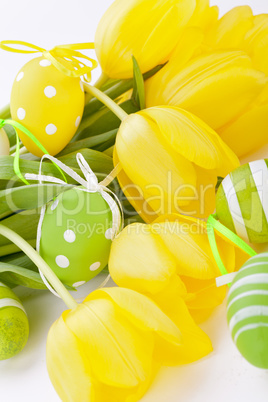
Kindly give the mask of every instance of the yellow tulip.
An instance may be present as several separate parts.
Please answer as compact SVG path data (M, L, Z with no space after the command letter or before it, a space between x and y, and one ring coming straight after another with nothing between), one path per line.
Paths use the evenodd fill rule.
M47 365L50 378L61 400L65 402L107 401L112 402L138 401L147 390L157 369L161 364L170 365L192 361L204 356L211 351L211 344L209 338L194 324L182 305L180 309L180 327L176 326L159 308L155 303L145 296L128 289L118 288L107 288L93 292L87 297L83 303L72 310L65 311L62 315L52 326L49 333L47 343ZM192 348L188 345L192 340Z
M169 317L177 323L176 317L177 305L183 299L186 303L192 315L198 322L209 315L215 307L223 301L226 291L226 287L216 288L215 278L221 275L212 253L206 230L206 224L202 221L192 218L173 214L161 217L149 225L138 223L127 226L113 242L109 262L109 272L117 285L127 287L142 293L152 298ZM234 246L224 239L216 232L217 245L222 259L229 272L233 272L235 267L239 268L241 263L240 256ZM242 261L244 262L247 257L243 254Z
M194 114L202 119L214 129L234 152L241 158L266 144L266 130L268 119L268 107L266 86L268 82L268 15L253 16L251 8L247 6L234 7L220 19L211 23L208 30L195 23L196 28L187 28L180 37L178 43L167 64L154 76L146 81L146 107L161 105L171 105L180 107ZM190 20L188 26L192 25Z
M117 135L114 158L115 165L120 161L123 170L119 173L118 178L122 189L131 203L146 222L151 222L158 216L168 213L182 213L202 217L208 216L215 209L215 187L218 175L223 177L240 164L235 155L212 129L196 117L185 111L175 107L164 106L147 109L128 116L123 121Z
M109 8L103 16L98 26L95 38L95 47L97 56L104 73L111 78L130 78L133 74L132 56L135 56L143 73L167 61L169 55L175 47L178 37L194 13L197 0L116 0ZM194 17L197 19L198 15Z

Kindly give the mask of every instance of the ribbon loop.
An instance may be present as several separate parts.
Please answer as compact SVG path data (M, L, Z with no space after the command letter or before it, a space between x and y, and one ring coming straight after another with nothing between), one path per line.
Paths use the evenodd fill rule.
M257 254L253 249L238 236L229 229L223 225L216 219L216 214L210 215L207 221L207 233L211 249L215 260L220 271L222 275L230 275L226 268L221 258L217 245L215 235L215 230L222 234L225 238L231 241L234 245L238 247L246 253L250 255L251 257ZM217 286L221 286L225 284L225 281L216 280L217 283L222 283ZM230 286L230 282L228 285Z
M94 43L89 42L87 43L80 43L55 46L52 50L47 50L33 44L22 41L6 40L0 42L0 48L6 51L25 54L42 53L44 57L50 61L59 71L70 77L77 78L85 75L87 81L91 81L91 73L98 65L97 61L83 54L78 50L90 50L94 49ZM17 45L25 47L25 50L10 46L8 45ZM90 66L84 63L89 61Z

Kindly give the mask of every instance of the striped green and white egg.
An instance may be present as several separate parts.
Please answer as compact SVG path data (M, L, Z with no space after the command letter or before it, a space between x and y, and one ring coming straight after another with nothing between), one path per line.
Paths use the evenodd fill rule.
M222 182L218 190L216 198L216 210L219 221L247 242L254 243L264 243L268 242L268 160L257 160L241 166L229 174Z
M0 360L8 359L19 353L23 349L27 342L29 334L29 327L27 315L19 299L10 288L0 282Z
M227 303L227 318L230 331L234 342L238 349L245 359L253 365L260 368L268 369L268 253L262 253L251 258L246 262L238 272L230 288Z

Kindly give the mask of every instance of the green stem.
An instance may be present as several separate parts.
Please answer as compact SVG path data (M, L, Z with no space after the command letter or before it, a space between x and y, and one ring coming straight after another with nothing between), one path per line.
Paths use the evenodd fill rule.
M89 93L96 98L106 106L122 121L128 116L128 114L108 96L97 88L94 87L87 83L84 83L84 88L85 92Z
M132 79L128 79L126 80L122 80L118 82L116 82L113 86L106 90L105 89L105 94L109 96L111 99L115 99L126 92L132 88L134 84L134 80ZM85 105L84 111L83 118L85 118L90 115L91 115L97 111L102 107L102 102L95 98L92 98L89 103ZM158 72L164 65L160 65L158 66L143 75L144 80L148 79Z
M11 117L10 110L10 106L9 104L7 105L0 110L0 118L3 119L7 119Z
M20 236L12 230L8 228L1 224L0 225L0 234L7 238L21 249L33 262L37 266L65 303L70 309L75 309L78 305L77 303L58 278L48 265L31 245Z
M96 82L95 81L94 87L99 89L108 81L109 77L105 74L102 72L100 76ZM86 104L92 99L92 95L91 95L87 93L85 95L85 104Z

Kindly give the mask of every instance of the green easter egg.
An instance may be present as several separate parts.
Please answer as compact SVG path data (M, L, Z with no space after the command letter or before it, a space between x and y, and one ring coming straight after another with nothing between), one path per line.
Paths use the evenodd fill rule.
M99 192L91 193L82 190L82 187L77 187L60 194L47 208L42 225L41 231L40 248L39 250L40 254L63 283L76 287L81 285L96 276L107 265L111 246L112 224L112 213L110 207Z
M227 303L227 318L232 337L238 349L245 359L253 365L260 368L268 369L268 253L263 253L249 259L238 272L230 288Z
M258 160L241 166L229 174L222 182L218 190L216 198L216 211L219 221L247 242L254 243L264 243L268 242L268 169L266 160Z
M29 328L28 319L24 309L18 297L8 287L1 283L0 284L0 360L8 359L16 355L23 349L27 342L29 334Z

